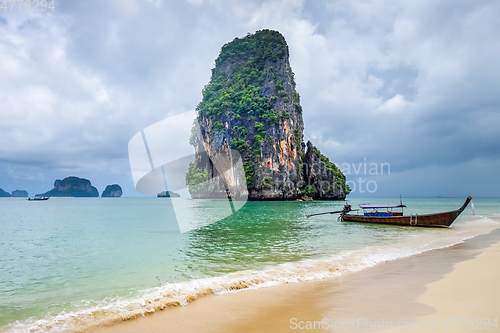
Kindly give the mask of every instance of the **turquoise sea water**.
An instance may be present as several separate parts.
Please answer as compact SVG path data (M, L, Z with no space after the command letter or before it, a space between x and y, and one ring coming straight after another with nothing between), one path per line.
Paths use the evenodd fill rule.
M172 201L176 201L176 213L197 212L197 216L208 216L218 209L219 201L205 200L154 198L54 198L41 202L32 202L18 198L1 198L0 203L0 331L68 331L85 328L116 318L125 318L151 312L169 304L185 304L206 293L220 293L337 275L345 271L358 270L379 262L451 245L479 234L484 234L500 226L500 198L474 198L476 216L468 207L449 229L431 229L359 224L337 221L337 215L322 215L308 218L304 215L341 209L345 202L249 202L238 212L217 222L179 234ZM404 199L406 206L405 214L426 213L453 210L461 206L465 198ZM377 199L348 199L353 208L363 203L399 203L399 199Z

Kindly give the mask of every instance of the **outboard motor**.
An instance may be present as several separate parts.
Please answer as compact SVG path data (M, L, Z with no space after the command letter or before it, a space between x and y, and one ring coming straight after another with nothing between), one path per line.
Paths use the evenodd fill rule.
M345 204L344 208L343 209L342 214L349 213L352 209L351 210L351 205L349 204Z
M339 221L343 221L344 220L343 218L345 214L349 213L352 209L351 210L351 205L349 204L345 204L342 211L339 216L337 220Z

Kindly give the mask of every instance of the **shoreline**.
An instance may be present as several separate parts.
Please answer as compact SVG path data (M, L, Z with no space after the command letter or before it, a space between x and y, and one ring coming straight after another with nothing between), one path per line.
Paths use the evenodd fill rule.
M463 272L462 265L475 267L473 272L477 272L477 265L484 265L484 260L492 261L500 257L500 229L496 229L487 234L477 236L455 245L377 264L357 272L351 272L335 277L297 283L289 283L268 288L253 289L222 295L210 295L199 299L184 307L173 307L146 317L97 328L90 332L98 333L149 332L276 332L301 331L331 331L319 328L319 322L315 329L299 329L299 323L305 328L307 322L321 321L327 318L330 322L335 321L364 318L373 322L383 320L395 323L401 321L429 320L436 316L435 312L442 307L443 298L451 295L445 295L435 298L434 294L442 289L441 285L453 285L454 280L470 281L470 275ZM483 270L484 279L489 280L500 277L500 271L489 267ZM500 288L492 287L494 292L499 295L496 299L483 301L493 302L493 309L500 307ZM474 292L480 285L467 286ZM429 296L427 290L439 289ZM473 304L482 304L482 298ZM453 274L464 277L457 279Z

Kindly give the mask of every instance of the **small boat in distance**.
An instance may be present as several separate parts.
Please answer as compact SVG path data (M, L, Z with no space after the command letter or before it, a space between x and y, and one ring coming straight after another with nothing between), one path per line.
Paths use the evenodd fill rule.
M42 196L36 196L28 198L28 200L33 201L42 201L47 200L51 197L49 195L48 197Z
M419 214L404 216L403 212L404 205L361 205L360 208L363 209L363 215L357 214L348 214L352 211L351 206L352 205L346 204L342 211L329 212L325 213L306 215L309 217L314 215L331 214L340 213L339 220L347 222L373 223L404 226L425 227L449 227L468 205L472 198L470 195L463 205L457 210L439 213L427 214L417 215ZM401 208L401 212L392 210L396 208Z

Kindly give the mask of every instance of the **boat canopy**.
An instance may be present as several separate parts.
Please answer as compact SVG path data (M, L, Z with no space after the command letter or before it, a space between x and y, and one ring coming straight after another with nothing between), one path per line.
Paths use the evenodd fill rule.
M361 205L359 206L363 209L368 209L385 208L402 208L407 206L401 204L399 205Z

